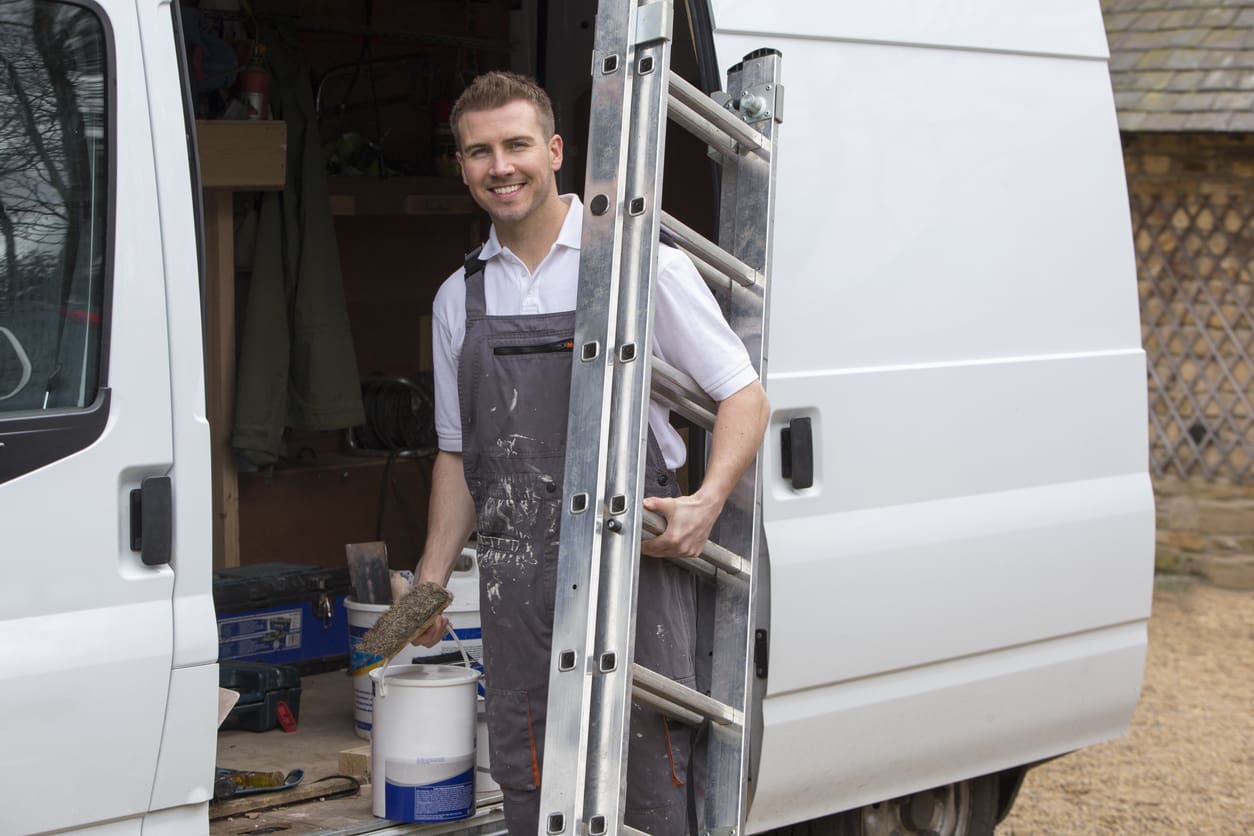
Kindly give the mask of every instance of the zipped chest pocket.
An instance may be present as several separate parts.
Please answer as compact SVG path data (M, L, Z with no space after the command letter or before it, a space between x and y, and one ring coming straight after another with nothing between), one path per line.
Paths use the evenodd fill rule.
M494 356L513 356L573 352L573 339L565 339L525 345L510 345L494 346L493 351Z

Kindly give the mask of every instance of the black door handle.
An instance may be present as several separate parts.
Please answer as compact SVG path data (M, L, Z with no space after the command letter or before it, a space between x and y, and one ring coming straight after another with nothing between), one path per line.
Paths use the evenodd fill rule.
M781 429L781 461L783 478L791 480L793 488L799 490L812 487L814 482L813 471L813 442L811 417L795 417L789 421L789 426Z
M146 566L170 564L172 553L172 482L171 477L151 477L143 480L139 489L132 490L130 494L130 523L131 549L141 553L141 559Z

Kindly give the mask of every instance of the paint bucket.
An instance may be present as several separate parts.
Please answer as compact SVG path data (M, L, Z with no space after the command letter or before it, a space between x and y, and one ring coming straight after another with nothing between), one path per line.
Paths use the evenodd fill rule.
M476 754L475 777L475 794L477 801L500 791L500 787L490 774L490 761L485 702L484 696L480 695L477 700L476 723Z
M478 671L457 666L421 664L379 667L369 673L373 691L373 730L371 747L372 791L372 811L375 816L394 821L431 823L453 821L469 817L475 810L474 782L476 762L475 739Z
M379 668L386 661L383 657L360 652L357 648L366 632L374 625L381 614L389 609L389 605L359 603L349 598L345 598L349 636L349 674L353 681L354 723L356 734L365 739L370 740L373 720L372 712L373 700L369 675L371 671Z
M468 547L463 550L446 587L454 598L444 613L457 637L456 641L451 635L447 635L433 647L413 646L405 649L405 654L412 650L412 656L406 656L398 663L460 663L463 649L473 665L482 670L483 643L480 612L479 575L474 548Z
M474 547L466 547L462 552L449 581L448 590L454 597L445 614L461 642L461 648L450 635L432 648L408 645L393 659L393 664L461 662L463 648L474 666L482 669L482 637L479 607L479 580ZM354 725L356 734L364 739L370 740L372 725L372 691L368 674L386 661L383 657L358 652L357 647L365 633L374 625L381 614L389 609L389 605L358 603L350 598L345 600L349 635L349 671L354 687Z

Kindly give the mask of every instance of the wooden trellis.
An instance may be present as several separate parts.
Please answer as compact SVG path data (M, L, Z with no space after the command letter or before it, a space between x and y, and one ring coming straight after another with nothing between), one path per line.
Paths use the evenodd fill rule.
M1144 344L1148 360L1151 470L1156 474L1247 484L1254 482L1254 362L1254 285L1250 279L1254 261L1254 196L1244 191L1190 187L1158 187L1132 190L1131 197Z

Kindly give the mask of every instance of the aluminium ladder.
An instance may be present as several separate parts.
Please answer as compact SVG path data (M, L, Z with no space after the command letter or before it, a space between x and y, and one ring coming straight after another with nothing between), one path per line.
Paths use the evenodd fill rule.
M760 49L728 71L727 91L708 97L669 70L673 0L602 0L598 9L593 56L591 118L564 492L539 833L587 836L636 832L623 824L630 703L634 700L704 730L693 751L699 834L739 836L751 796L751 748L760 744L760 700L765 686L769 589L761 522L761 455L747 471L730 498L701 558L679 561L699 574L700 604L698 689L691 689L633 663L640 532L660 533L666 522L641 508L650 394L699 426L712 430L716 406L685 374L652 357L651 293L661 232L687 253L714 292L761 377L764 373L774 187L774 146L782 99L779 53ZM704 140L723 169L718 246L661 210L663 152L667 117Z

